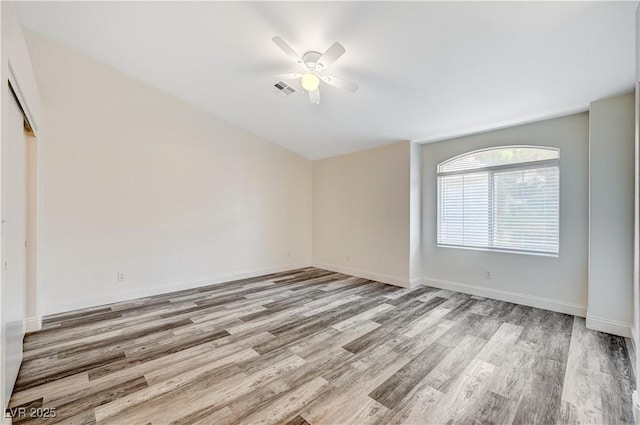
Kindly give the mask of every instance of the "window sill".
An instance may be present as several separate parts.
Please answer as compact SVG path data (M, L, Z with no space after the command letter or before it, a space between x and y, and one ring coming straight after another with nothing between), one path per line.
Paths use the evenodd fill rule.
M559 253L550 253L530 251L503 249L494 248L476 247L454 245L436 244L437 248L447 248L467 250L477 251L492 252L512 254L528 255L544 257L559 258Z

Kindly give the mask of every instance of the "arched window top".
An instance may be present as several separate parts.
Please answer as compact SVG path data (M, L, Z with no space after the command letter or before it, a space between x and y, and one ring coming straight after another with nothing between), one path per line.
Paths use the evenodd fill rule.
M556 148L533 146L504 146L473 151L449 159L443 162L438 165L438 173L442 173L466 171L470 171L478 169L485 169L495 167L508 166L508 165L559 159L559 152Z

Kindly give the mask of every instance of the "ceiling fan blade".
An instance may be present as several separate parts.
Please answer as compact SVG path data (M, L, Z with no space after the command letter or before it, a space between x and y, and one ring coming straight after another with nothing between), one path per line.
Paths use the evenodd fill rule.
M320 102L320 96L319 91L317 88L316 90L309 92L309 99L311 103L315 104L319 104Z
M288 56L293 59L296 63L306 70L307 68L304 62L301 58L289 44L284 41L281 37L275 35L272 39L277 46Z
M300 78L302 75L302 73L286 73L288 74L283 74L275 75L271 78L273 78L277 80L292 80Z
M332 86L345 90L355 93L358 89L358 85L355 83L338 77L326 75L321 75L320 78L326 83Z
M339 42L334 42L327 50L318 60L318 64L325 68L329 65L335 61L345 53L345 49Z

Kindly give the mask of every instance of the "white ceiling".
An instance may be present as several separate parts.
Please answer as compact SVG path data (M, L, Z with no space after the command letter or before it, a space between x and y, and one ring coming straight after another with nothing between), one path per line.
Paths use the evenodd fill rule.
M412 2L404 3L382 2L253 2L95 2L27 2L16 4L24 26L87 54L134 77L307 157L317 159L402 140L431 141L459 134L584 110L590 101L631 90L634 82L634 13L638 2L488 2ZM330 67L331 73L360 83L359 92L353 94L322 85L320 106L312 105L301 92L282 100L268 89L271 75L297 71L296 66L270 40L279 34L301 54L307 50L324 51L336 39L346 47L346 54Z

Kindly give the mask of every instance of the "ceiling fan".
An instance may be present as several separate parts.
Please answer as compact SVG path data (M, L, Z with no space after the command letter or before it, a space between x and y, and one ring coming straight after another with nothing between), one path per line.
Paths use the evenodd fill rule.
M275 78L286 80L295 80L299 79L303 89L309 93L309 99L311 103L318 104L320 100L319 87L321 81L332 86L352 92L356 92L358 88L357 84L341 78L324 73L327 67L341 57L345 53L345 49L340 43L335 42L326 50L324 54L314 51L308 51L301 56L296 53L294 49L279 36L271 38L277 46L288 56L294 60L302 70L302 72L277 75Z

